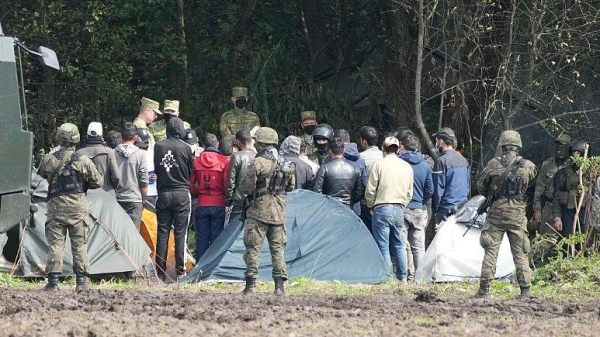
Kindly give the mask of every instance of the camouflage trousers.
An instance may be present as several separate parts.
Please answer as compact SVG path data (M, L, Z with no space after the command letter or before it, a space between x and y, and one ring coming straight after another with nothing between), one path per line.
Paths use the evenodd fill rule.
M71 247L73 259L73 271L78 275L86 275L90 272L89 262L87 254L87 244L89 236L89 224L82 220L76 223L67 225L57 220L47 220L45 230L46 237L49 247L46 270L47 274L54 273L63 273L63 260L65 244L67 232L71 240Z
M263 223L254 219L245 219L244 243L246 248L244 255L244 260L247 266L245 277L257 279L259 269L259 262L265 236L266 236L268 241L271 255L272 266L272 275L274 279L279 278L287 280L287 272L284 257L284 250L287 243L287 237L284 225L271 225Z
M539 242L539 248L536 248L534 255L534 261L539 262L545 262L551 257L555 255L555 247L560 238L560 233L554 229L554 219L552 209L552 204L546 203L541 212L541 220L539 232L540 238L538 238Z
M497 260L500 247L502 241L505 233L508 237L514 262L516 269L516 276L520 287L530 287L532 276L532 272L529 266L528 255L530 251L530 244L526 227L526 220L521 224L493 224L486 221L483 227L479 242L485 251L481 273L481 283L485 282L490 283L495 277Z

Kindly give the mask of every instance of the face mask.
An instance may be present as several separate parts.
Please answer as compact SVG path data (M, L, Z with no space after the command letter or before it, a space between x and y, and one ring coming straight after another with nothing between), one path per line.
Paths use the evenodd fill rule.
M256 149L257 153L260 153L264 151L268 148L268 145L256 142L254 145L255 149Z
M312 135L316 126L317 125L308 125L303 127L303 131L308 135Z
M315 145L319 153L322 154L326 153L329 149L329 144L328 142L323 144L316 143Z
M569 157L569 148L568 144L556 144L555 155L556 158L561 159Z
M246 98L240 98L236 100L235 103L236 108L240 109L244 109L247 105L247 101Z
M166 124L167 123L168 123L171 118L176 117L177 116L173 116L175 115L165 113L164 115L163 113L163 118Z

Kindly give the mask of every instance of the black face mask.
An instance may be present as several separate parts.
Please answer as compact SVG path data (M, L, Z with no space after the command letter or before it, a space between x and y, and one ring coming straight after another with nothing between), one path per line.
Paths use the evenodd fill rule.
M163 116L163 120L164 118L165 123L168 123L171 118L175 117L177 117L171 114L164 113Z
M329 144L328 142L323 144L318 144L320 143L315 142L315 145L318 151L321 155L325 154L329 149Z
M316 126L317 125L308 125L303 127L303 131L308 135L312 135Z
M247 99L245 98L240 98L236 100L235 103L236 108L240 109L244 109L247 105Z

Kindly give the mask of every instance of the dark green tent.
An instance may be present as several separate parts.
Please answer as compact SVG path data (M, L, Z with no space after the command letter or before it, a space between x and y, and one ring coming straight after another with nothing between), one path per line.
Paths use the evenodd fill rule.
M341 281L349 283L381 283L390 279L390 275L372 236L362 222L350 208L327 196L304 190L297 190L288 194L286 213L286 231L289 239L285 252L285 257L289 278L307 278L325 281ZM243 223L238 219L234 219L225 229L199 260L196 267L185 281L189 282L198 281L219 280L240 281L244 279L245 264L243 260L244 247L243 238ZM260 259L259 280L267 281L271 279L271 259L266 239Z

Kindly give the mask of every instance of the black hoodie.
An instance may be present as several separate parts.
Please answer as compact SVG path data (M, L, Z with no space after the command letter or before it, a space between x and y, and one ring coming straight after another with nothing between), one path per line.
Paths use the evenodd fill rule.
M183 122L180 118L174 117L168 121L166 128L167 139L156 143L154 150L154 158L155 172L157 176L157 188L159 193L171 190L189 190L190 186L190 178L193 172L193 156L190 147L182 140L186 134Z

